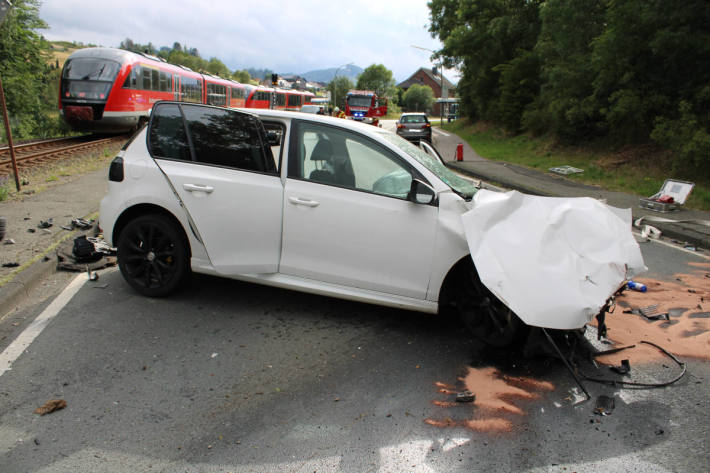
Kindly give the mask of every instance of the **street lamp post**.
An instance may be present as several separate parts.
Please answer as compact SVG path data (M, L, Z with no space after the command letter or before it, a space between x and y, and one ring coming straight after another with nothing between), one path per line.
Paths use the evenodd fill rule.
M443 62L444 61L440 60L439 65L439 70L438 70L440 77L440 95L441 95L439 104L440 108L440 127L443 128L443 112L444 96L443 98L444 92ZM411 47L433 53L437 53L430 49L414 45L411 45Z
M2 109L5 127L11 159L12 166L15 179L16 187L17 191L20 192L20 185L15 155L10 126L1 78L0 79L0 105ZM0 26L4 21L6 16L12 5L9 0L0 0Z
M336 90L337 85L335 82L335 80L340 69L353 65L353 62L350 62L350 63L342 65L337 68L332 81L333 85L333 101L334 107L337 107L337 88Z

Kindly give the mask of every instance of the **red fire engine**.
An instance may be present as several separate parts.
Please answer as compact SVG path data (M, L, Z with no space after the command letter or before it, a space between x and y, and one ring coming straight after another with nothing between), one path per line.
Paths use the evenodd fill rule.
M351 90L346 94L345 105L345 114L355 120L362 121L369 123L377 123L387 112L387 98L383 97L378 97L375 92L363 90Z

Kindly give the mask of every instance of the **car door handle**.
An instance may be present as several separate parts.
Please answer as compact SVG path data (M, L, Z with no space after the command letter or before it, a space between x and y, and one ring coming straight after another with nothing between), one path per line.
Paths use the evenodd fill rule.
M310 207L315 207L319 205L319 202L307 199L304 199L296 197L289 197L289 201L293 204L298 205L302 205Z
M188 191L191 192L198 192L211 193L214 191L214 187L210 186L201 185L193 184L183 184L183 188Z

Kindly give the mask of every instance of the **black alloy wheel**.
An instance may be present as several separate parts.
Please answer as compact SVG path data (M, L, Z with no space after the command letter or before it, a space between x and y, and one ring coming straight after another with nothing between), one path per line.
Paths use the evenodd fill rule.
M120 271L127 282L141 294L151 297L160 297L168 295L182 286L190 275L189 258L185 237L175 223L165 216L158 214L151 214L138 217L128 223L119 236L117 248L117 258Z
M481 282L478 274L472 262L461 268L458 281L458 286L454 298L454 303L462 320L474 337L487 344L496 347L506 347L521 339L530 328L522 322L516 314L499 299Z

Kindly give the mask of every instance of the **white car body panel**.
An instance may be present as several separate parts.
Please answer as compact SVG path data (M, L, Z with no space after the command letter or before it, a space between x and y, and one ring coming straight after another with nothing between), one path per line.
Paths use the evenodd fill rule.
M607 205L591 198L557 198L530 196L514 191L503 193L480 190L474 197L472 209L462 216L465 231L471 254L483 283L528 325L557 329L579 328L591 320L600 310L609 296L618 290L628 278L646 270L639 248L631 232L631 213L628 209L624 218L620 217L618 209L611 210Z
M287 179L284 197L283 253L279 272L285 274L425 300L428 285L437 219L437 208L429 205L421 205L405 200L301 180ZM303 205L300 201L313 203Z
M272 273L278 270L281 246L281 228L283 189L279 176L257 173L187 162L157 159L158 164L168 177L192 219L196 224L213 266L218 273L225 275L244 273Z

